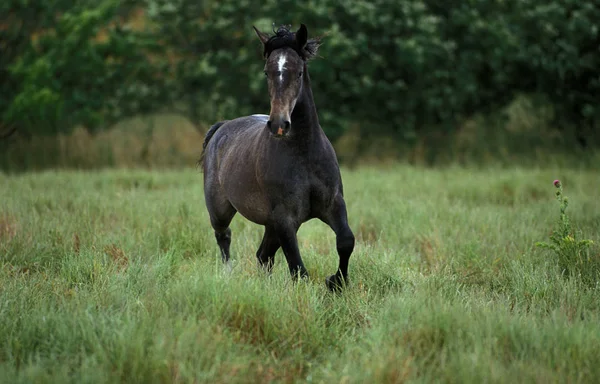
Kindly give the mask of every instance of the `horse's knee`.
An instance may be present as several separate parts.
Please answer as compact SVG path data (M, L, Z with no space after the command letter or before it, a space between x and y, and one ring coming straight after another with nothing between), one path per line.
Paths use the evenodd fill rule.
M219 231L215 230L215 235L217 242L221 243L223 242L230 243L231 241L231 228L227 228L224 230Z
M338 235L336 241L337 249L340 254L346 255L349 257L353 251L355 243L355 237L351 230L347 228L347 230L343 232Z

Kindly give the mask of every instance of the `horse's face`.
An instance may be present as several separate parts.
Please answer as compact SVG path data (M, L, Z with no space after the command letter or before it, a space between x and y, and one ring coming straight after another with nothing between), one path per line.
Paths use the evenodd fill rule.
M291 116L297 101L302 94L306 67L306 61L315 55L319 44L319 39L308 39L307 27L302 24L298 31L294 33L283 27L278 30L275 36L271 37L254 28L264 47L264 55L266 59L264 70L267 79L271 105L270 117L267 125L272 134L279 136L284 136L290 131L292 123Z
M285 48L274 50L266 62L264 70L267 80L271 106L269 121L267 123L269 129L275 136L283 136L287 134L291 127L291 114L302 91L305 62L293 49Z

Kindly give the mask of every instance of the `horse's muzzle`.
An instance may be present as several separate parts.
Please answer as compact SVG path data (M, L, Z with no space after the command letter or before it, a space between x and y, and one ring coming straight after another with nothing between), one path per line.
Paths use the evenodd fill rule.
M291 122L287 120L273 119L275 120L270 120L267 122L267 126L270 131L273 135L281 137L282 136L286 135L289 131L291 126Z

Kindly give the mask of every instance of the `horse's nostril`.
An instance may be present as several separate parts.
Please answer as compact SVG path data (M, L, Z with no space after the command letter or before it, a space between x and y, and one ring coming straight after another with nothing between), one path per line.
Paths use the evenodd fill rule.
M290 121L284 121L284 127L286 130L290 128L291 125Z
M272 122L273 121L269 120L267 122L267 126L270 130L272 123Z

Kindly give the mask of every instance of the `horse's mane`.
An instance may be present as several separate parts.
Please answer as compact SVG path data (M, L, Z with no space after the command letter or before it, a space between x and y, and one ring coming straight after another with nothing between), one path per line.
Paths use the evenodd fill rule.
M308 39L305 45L301 47L296 39L296 33L290 31L290 25L282 25L276 31L274 30L275 35L271 36L268 41L264 45L264 50L263 54L266 59L276 49L287 47L292 49L298 53L304 60L309 60L315 57L318 49L321 43L321 37L317 37Z

